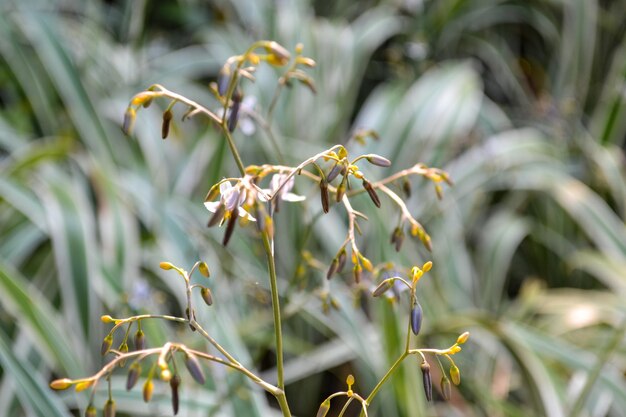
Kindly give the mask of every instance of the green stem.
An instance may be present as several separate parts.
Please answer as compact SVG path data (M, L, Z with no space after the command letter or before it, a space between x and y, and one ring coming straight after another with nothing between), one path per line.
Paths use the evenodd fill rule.
M242 177L245 175L245 168L242 160L233 139L227 127L223 124L222 129L227 140L228 145Z
M391 376L399 366L404 359L408 356L408 352L405 351L394 363L391 367L383 377L374 388L367 398L365 400L368 405L369 405L375 396L385 383Z
M291 417L291 413L289 407L284 390L282 390L279 394L275 394L275 398L276 398L278 402L283 415L283 417Z

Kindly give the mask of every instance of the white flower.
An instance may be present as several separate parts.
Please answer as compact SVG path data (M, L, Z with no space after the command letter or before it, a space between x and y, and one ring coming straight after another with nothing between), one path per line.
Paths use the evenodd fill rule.
M246 190L239 190L239 187L233 187L229 181L226 181L220 184L220 200L213 202L205 202L204 205L211 213L216 213L222 204L226 213L232 213L236 209L239 216L251 221L256 221L256 219L249 213L240 206L246 201Z
M278 197L282 200L292 202L297 202L305 200L304 196L297 195L290 192L293 187L295 183L294 177L292 176L283 187L279 189L279 186L284 182L287 177L287 174L275 174L272 178L270 184L270 190L263 190L267 193L274 194L278 189Z

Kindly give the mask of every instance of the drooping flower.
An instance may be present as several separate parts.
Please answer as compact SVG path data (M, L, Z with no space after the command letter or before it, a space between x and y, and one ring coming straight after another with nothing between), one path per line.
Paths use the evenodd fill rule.
M292 202L297 202L305 200L306 197L294 194L290 192L293 188L295 183L295 179L293 176L286 182L282 188L279 188L282 183L286 180L287 176L286 174L276 174L272 176L269 190L264 190L266 193L273 194L278 191L277 197L281 200Z
M219 201L211 202L205 202L204 205L210 212L215 213L223 212L219 219L216 220L212 225L223 219L228 219L236 210L238 216L246 219L250 221L256 221L256 219L241 206L242 206L246 199L246 190L239 187L234 187L229 181L225 181L220 184L220 197Z

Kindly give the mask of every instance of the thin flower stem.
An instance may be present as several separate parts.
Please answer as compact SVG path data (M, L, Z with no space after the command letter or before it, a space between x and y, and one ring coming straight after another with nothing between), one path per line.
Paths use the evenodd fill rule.
M402 362L408 355L408 352L404 351L400 356L394 363L391 367L383 377L377 384L372 391L364 401L369 405L378 392L399 366Z
M354 399L354 397L350 397L346 402L343 407L339 414L338 413L338 417L342 417L345 413L348 407Z

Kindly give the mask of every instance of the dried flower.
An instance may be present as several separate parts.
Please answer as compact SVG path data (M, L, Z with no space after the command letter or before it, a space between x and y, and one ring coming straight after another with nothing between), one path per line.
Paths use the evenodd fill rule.
M172 396L172 402L173 414L175 415L178 413L179 409L179 388L181 380L180 376L176 375L175 375L169 380Z

